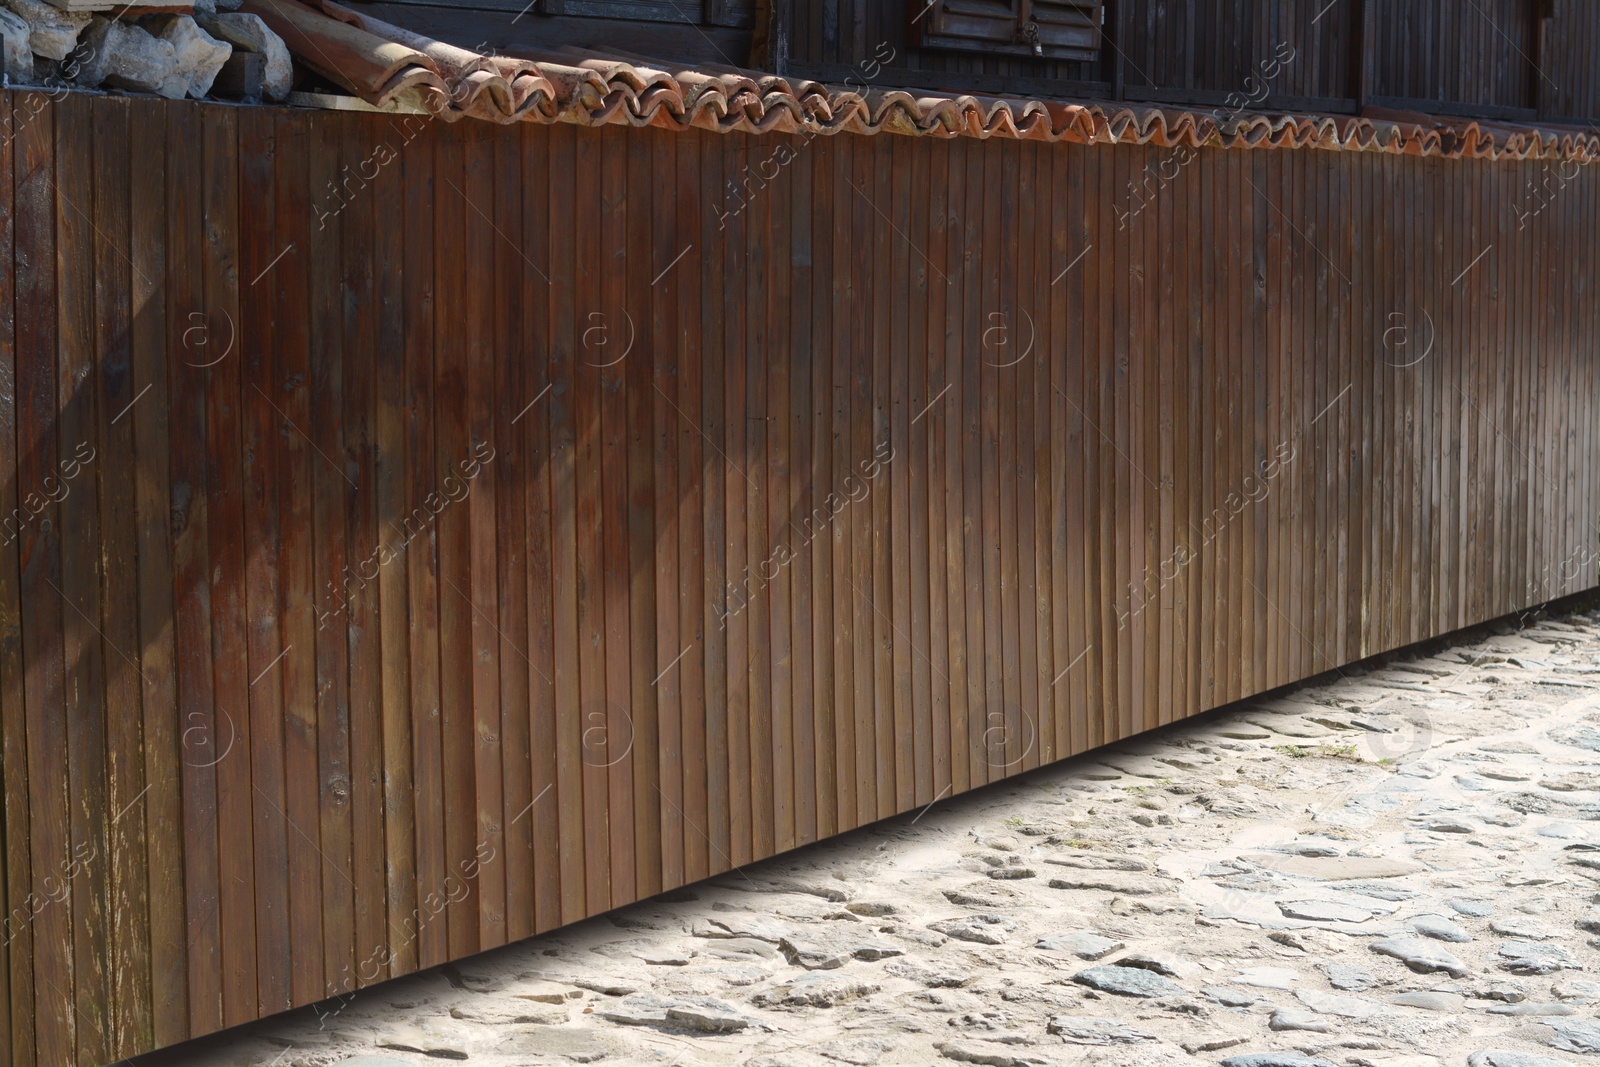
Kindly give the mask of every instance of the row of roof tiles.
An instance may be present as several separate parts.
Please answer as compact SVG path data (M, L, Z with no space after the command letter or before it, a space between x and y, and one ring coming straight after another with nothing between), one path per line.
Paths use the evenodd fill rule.
M373 106L412 104L446 121L470 118L501 123L528 121L756 133L898 135L1079 143L1138 143L1169 147L1310 148L1480 159L1542 159L1588 163L1600 157L1600 130L1555 127L1535 128L1474 121L1452 122L1409 113L1369 111L1361 117L1235 113L945 94L870 87L842 88L728 67L683 68L640 57L566 49L515 57L487 55L428 38L328 0L247 0L243 9L262 17L302 63Z

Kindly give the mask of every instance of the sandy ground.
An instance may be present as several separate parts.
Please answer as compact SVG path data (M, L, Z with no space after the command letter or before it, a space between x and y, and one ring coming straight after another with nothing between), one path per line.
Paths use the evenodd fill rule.
M1600 696L1600 612L1480 630L1469 639L1181 724L589 922L140 1061L151 1066L397 1067L451 1060L491 1067L539 1064L748 1064L758 1067L939 1064L1173 1064L1532 1067L1600 1061Z

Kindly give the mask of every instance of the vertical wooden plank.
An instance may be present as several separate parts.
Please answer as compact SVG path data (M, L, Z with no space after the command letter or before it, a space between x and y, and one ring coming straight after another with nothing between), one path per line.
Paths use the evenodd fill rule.
M620 365L626 384L626 549L629 610L627 636L630 653L627 699L634 720L629 789L634 878L627 901L653 895L661 890L661 787L659 711L656 661L664 666L669 660L656 654L655 553L653 451L653 365L660 334L652 332L651 351ZM652 224L648 198L638 195L639 181L651 173L649 137L663 134L627 137L627 165L624 171L634 191L628 202L637 206L629 216L625 239L628 253L623 259L625 301L640 324L650 323L653 301L647 296L659 271L651 265Z
M922 281L926 293L925 344L914 352L923 362L922 388L912 415L914 425L920 422L921 453L924 458L921 511L917 513L926 530L922 563L927 607L924 646L928 655L931 748L927 803L949 796L953 789L952 758L963 751L951 732L954 679L950 662L952 619L949 609L949 569L952 563L947 536L947 494L953 481L949 463L948 433L951 388L948 361L948 300L953 279L950 251L950 152L947 144L923 143L919 177L928 197L923 213L926 220L928 269L933 274Z
M632 590L629 458L632 427L629 422L626 359L619 364L614 346L634 310L627 306L627 278L619 264L625 259L630 219L626 195L626 133L614 126L597 131L603 197L608 207L600 222L596 273L590 279L590 291L597 301L607 335L585 332L591 342L582 357L591 364L589 377L597 391L602 593L605 657L603 662L605 731L603 750L592 746L586 757L605 771L609 818L607 839L610 847L609 906L615 907L631 898L635 886L633 746L638 728L632 701Z
M448 958L476 952L484 943L482 877L486 873L477 856L481 819L475 685L489 681L474 663L474 652L483 648L483 631L472 559L472 491L464 488L454 465L472 452L470 359L474 345L481 353L483 323L469 321L475 287L466 281L470 254L484 248L486 225L478 211L490 210L469 187L468 156L477 147L473 130L457 126L440 130L435 143L434 272L437 311L434 326L434 450L429 459L431 490L448 503L438 514L440 718L444 803L444 891L448 899Z
M812 398L813 370L816 360L812 306L814 281L813 186L814 159L806 142L797 141L782 148L806 154L802 159L777 154L776 159L788 159L785 172L789 185L785 198L788 207L786 252L793 293L783 311L788 319L784 333L785 364L789 378L787 410L779 413L788 426L788 515L784 534L795 556L790 592L792 625L790 663L792 746L792 819L780 821L780 832L792 821L791 846L816 840L816 684L813 622L814 569L818 553L820 495L813 458Z
M284 805L273 815L287 826L289 869L307 873L289 882L289 922L292 959L289 988L295 1003L305 1003L328 995L322 927L322 872L316 658L322 623L319 605L329 608L316 587L312 519L313 465L322 463L304 432L310 413L311 331L310 321L311 233L323 230L323 216L337 206L326 199L325 186L310 189L312 126L300 116L279 113L273 121L278 151L276 218L282 245L272 253L283 257L256 285L269 287L274 314L273 377L251 388L253 404L264 405L276 443L278 481L275 489L281 533L279 563L282 598L284 652L280 667L284 714Z
M151 979L151 1036L154 1046L176 1043L189 1035L180 754L181 732L174 665L172 511L168 423L170 409L167 354L165 179L166 167L164 103L129 100L128 126L144 132L130 141L129 257L130 261L132 395L127 413L113 411L131 424L135 471L138 620L143 718L144 777L148 787L142 809L129 812L126 818L143 817L150 830L143 862L149 874L149 936Z
M589 341L606 335L592 333L598 320L603 331L610 311L581 309L597 308L602 292L595 265L611 262L600 250L600 221L587 196L576 198L573 231L562 231L563 249L579 265L573 301L580 314L581 343L571 350L580 364L573 371L576 474L574 487L579 685L579 706L576 727L581 733L586 913L591 914L611 906L611 837L605 741L610 735L612 716L606 693L607 634L605 612L609 586L606 579L602 516L600 372ZM575 159L578 173L600 173L600 133L584 131L577 136Z
M771 615L773 591L770 584L772 566L768 504L771 488L767 465L771 436L769 424L770 325L767 299L774 273L770 220L774 204L773 190L765 189L743 211L746 221L740 268L744 271L746 319L736 322L743 335L730 332L730 338L738 339L745 366L741 393L730 392L729 426L743 426L743 445L731 454L747 474L742 487L747 516L742 529L751 607L745 612L747 641L745 658L736 663L730 655L730 668L745 675L745 716L750 780L755 784L750 801L750 839L753 858L772 854L775 825L775 790L764 783L774 783L773 750ZM739 150L747 160L759 160L760 142L742 136Z
M35 901L60 896L60 879L71 864L66 725L60 712L65 699L62 624L60 517L44 483L57 469L56 315L22 314L15 317L17 468L18 500L33 516L17 538L21 599L29 608L21 633L27 749L30 816L29 891ZM24 99L33 118L17 127L13 140L14 296L17 308L53 309L57 298L55 255L55 130L60 114L56 106L32 94ZM73 905L70 896L40 911L29 927L32 940L32 1029L35 1063L74 1063L76 1030L72 947Z
M889 644L892 785L890 794L896 812L914 806L918 753L913 701L913 656L919 654L911 617L911 498L914 461L908 436L909 423L908 394L910 388L909 313L911 278L914 238L911 203L915 188L908 161L911 146L901 138L890 138L879 166L879 190L886 174L890 180L889 190L906 190L897 196L893 191L883 205L895 234L888 266L890 300L887 327L887 390L881 401L883 431L874 433L873 442L888 441L896 456L872 486L876 495L887 495L887 600L877 599L878 606L887 616L885 637Z
M471 839L459 861L477 874L476 917L479 949L503 944L506 939L507 881L504 786L501 658L513 654L499 627L501 593L495 527L497 513L496 472L485 474L477 458L492 456L496 440L496 286L489 284L464 284L459 307L464 318L454 323L464 378L464 433L458 446L442 456L442 483L448 492L456 482L466 483L462 533L465 555L462 586L470 602L470 710L462 724L464 734L470 730L474 782ZM495 129L480 126L467 132L461 181L465 226L460 247L463 264L495 263L501 234L516 231L495 195Z
M325 995L350 993L356 986L355 925L355 885L352 867L352 835L349 662L353 607L361 592L350 560L347 516L352 494L360 489L342 462L348 460L343 429L345 376L342 233L349 221L345 195L335 194L345 162L341 133L351 120L343 116L320 114L310 118L310 187L318 207L317 227L308 233L309 296L308 373L304 412L287 408L289 418L306 436L311 449L309 482L312 499L312 574L320 606L315 639L315 672L319 841ZM334 199L323 200L325 188Z
M493 832L498 834L505 882L503 935L508 942L523 939L535 931L536 875L533 816L535 759L531 732L535 686L548 686L546 667L534 669L537 639L530 623L529 568L539 566L531 549L537 540L526 526L529 508L525 498L536 477L527 451L528 432L519 425L530 417L541 420L547 408L531 414L524 406L535 396L526 383L539 375L525 323L533 301L524 299L524 292L542 290L544 270L532 256L546 257L528 238L524 215L531 203L523 199L524 127L499 132L493 139L492 205L495 222L491 253L495 269L491 336L492 394L482 400L492 410L491 437L474 443L478 452L488 458L477 465L478 480L493 481L495 559L499 614L493 629L498 659L499 722L497 728L503 800ZM493 847L495 839L487 834L483 840Z
M0 513L13 519L0 527L0 775L4 775L0 790L0 832L4 850L0 860L0 898L7 918L0 925L0 1029L0 1063L7 1067L32 1067L34 1056L32 943L31 924L11 918L31 912L28 895L31 888L29 848L31 842L25 700L23 684L22 625L17 544L20 489L15 478L20 471L15 300L16 265L13 255L15 213L12 136L0 140ZM16 104L26 106L38 97L0 96L0 125L10 131L19 119Z
M204 368L208 529L213 689L220 743L233 742L225 757L219 749L216 777L223 982L223 1023L234 1026L259 1017L255 925L252 766L247 669L244 504L240 418L240 358L218 359L217 345L239 321L237 221L239 217L237 111L210 107L203 112L203 234L202 252L204 299L196 306L203 318L190 317L191 326L204 322L207 343L187 349L185 363L212 364Z
M376 163L375 126L370 120L353 119L341 124L338 135L347 172L341 168L349 201L341 213L339 255L341 264L342 408L343 451L329 453L355 484L344 498L347 545L347 609L349 800L354 911L352 981L363 986L386 974L387 931L384 819L381 605L378 499L374 422L377 327L375 236L379 206L372 183Z
M999 338L991 332L997 325L1004 329L1007 309L1002 303L1002 274L1009 278L1002 261L1003 251L1014 238L1009 230L1002 235L1002 211L1015 202L1003 192L1010 174L996 145L990 145L978 154L983 194L977 220L981 228L976 261L981 337L972 354L981 365L977 381L977 489L982 519L977 525L980 539L973 565L979 567L983 642L981 654L985 662L984 736L995 744L984 745L984 781L995 781L1004 775L1015 756L1012 746L1021 731L1006 702L1016 676L1005 654L1007 635L1001 541L1010 528L1004 512L1015 500L1002 488L1012 470L1003 462L1001 421L1007 411L996 351L992 343Z
M589 400L576 365L576 283L585 261L575 255L575 225L587 205L573 191L579 138L576 129L558 126L547 132L550 235L549 262L560 262L570 255L581 270L551 272L549 291L551 392L549 398L552 532L552 583L557 786L552 800L558 805L561 888L560 919L569 923L587 914L589 874L604 857L603 836L590 837L589 830L605 811L591 791L591 774L582 757L584 683L588 683L592 662L582 651L591 631L588 593L599 576L586 554L580 568L579 551L593 548L593 496L587 482L588 435L580 442L579 427L584 426Z
M706 553L707 455L713 455L702 435L702 398L707 376L702 341L703 278L714 255L708 239L713 211L705 211L702 193L705 172L702 165L704 133L676 142L677 203L675 209L675 231L691 246L676 267L671 290L676 296L676 402L683 410L664 413L665 424L673 440L679 483L677 498L679 638L689 650L677 667L676 691L681 725L680 811L676 831L681 840L681 880L687 883L705 877L710 867L707 784L710 707L707 674L709 661L708 585L703 576L711 574Z
M871 272L876 245L873 179L876 151L874 143L858 142L851 146L847 176L852 212L851 308L849 442L843 465L846 476L852 475L859 458L872 448L874 331L870 312L881 289L875 289ZM874 657L877 622L874 608L872 534L875 527L869 496L864 496L851 511L851 565L849 581L851 595L853 650L853 691L856 812L852 827L878 818L878 756L886 750L879 744L876 722L877 699Z
M901 641L908 641L907 666L910 673L910 690L907 696L914 740L911 774L898 784L898 794L924 806L933 801L936 770L934 692L944 679L941 672L935 673L929 617L929 583L939 577L930 573L929 530L929 447L926 411L931 357L927 331L930 288L938 279L930 276L933 261L929 203L929 162L931 143L925 140L907 143L911 195L908 199L909 240L914 250L908 261L908 276L906 360L907 385L897 416L906 450L904 467L889 472L908 482L907 543L896 556L905 556L910 605Z
M767 249L764 263L768 271L760 298L752 298L751 306L764 321L765 354L760 377L765 388L765 405L750 409L763 415L767 446L754 465L766 473L757 479L765 491L765 509L756 513L763 532L758 579L767 585L760 610L768 640L767 650L755 661L767 683L766 713L760 717L770 723L770 741L766 747L770 764L772 831L766 845L767 854L792 848L795 842L795 743L793 597L795 575L790 468L794 445L790 417L792 377L788 311L794 273L790 243L793 168L785 167L763 192L762 236ZM770 159L775 146L764 139L751 145L758 160Z
M225 751L230 729L214 712L209 544L209 505L205 456L208 429L204 372L170 357L166 365L171 393L174 605L183 607L174 614L183 764L184 843L181 861L185 876L190 1031L196 1035L222 1027L224 1012L219 884L216 766ZM167 125L167 334L180 343L197 322L205 329L203 275L204 137L199 109L165 108Z
M376 567L382 779L382 863L386 922L378 942L384 947L375 958L362 957L361 967L387 977L417 968L418 878L416 806L417 784L413 769L412 698L408 632L412 615L408 591L409 547L417 521L407 509L408 315L405 288L407 226L391 222L407 203L403 155L412 150L405 128L392 120L372 124L372 154L362 162L362 175L375 170L370 194L375 214L372 254L376 321L373 328L373 432L372 491L376 518L370 570Z
M945 448L944 570L947 575L946 600L950 706L951 793L960 793L972 785L974 757L972 716L978 712L972 698L967 607L965 471L964 443L966 435L965 409L970 398L965 389L971 351L964 316L969 274L967 258L969 143L963 140L951 143L943 156L949 192L945 207L944 238L947 249L942 261L947 275L941 286L945 310L943 329L943 381L949 389L937 412Z
M288 827L285 822L284 709L280 658L284 648L279 590L280 540L277 488L280 471L275 438L279 419L255 390L271 390L277 367L277 316L273 314L273 284L262 279L282 248L277 245L276 147L272 114L263 110L239 115L239 201L252 206L239 214L238 269L242 286L237 337L218 337L217 346L231 342L238 347L243 529L249 540L243 563L247 693L251 764L250 771L254 885L258 1009L264 1013L286 1010L294 1004L290 979L293 950L289 911Z
M701 258L700 342L702 349L701 404L696 429L703 440L699 467L703 484L703 564L710 583L703 619L706 726L706 834L708 873L732 863L734 813L729 798L733 742L730 679L733 673L730 629L735 602L729 599L735 578L726 518L730 489L728 425L725 416L729 361L726 357L724 272L729 259L725 246L732 240L729 204L700 214L703 254ZM715 182L727 191L727 138L697 136L701 182Z
M900 212L900 197L895 195L891 179L893 164L893 139L873 139L868 154L871 171L860 184L872 207L871 277L872 291L868 377L869 388L862 449L852 460L858 467L881 442L893 443L894 349L896 253L905 254L893 213ZM869 485L862 515L870 522L868 573L860 584L868 604L872 626L872 717L875 729L876 814L880 819L895 812L898 745L895 675L896 626L894 584L893 482Z
M114 995L109 1014L110 1056L127 1056L152 1047L146 809L132 810L146 790L141 668L138 659L124 659L118 649L136 657L139 649L136 520L136 466L132 421L125 416L135 397L130 320L133 264L128 257L131 202L128 109L125 103L107 101L94 108L94 306L97 404L94 437L102 451L106 474L99 482L105 607L101 627L106 651L107 789L109 852L103 869L108 873L110 934L108 983Z
M550 929L562 921L561 820L563 816L559 759L561 730L556 720L556 667L557 617L555 613L556 517L553 501L557 461L553 432L555 411L554 336L550 297L553 288L550 201L541 196L524 199L522 247L531 259L521 276L522 315L520 345L527 365L511 422L513 443L525 449L527 477L526 503L529 661L530 743L533 760L528 814L511 816L513 826L526 817L533 840L535 932ZM550 187L551 145L548 130L532 125L521 127L521 189ZM561 399L570 401L570 386Z
M55 248L57 341L56 370L55 467L39 485L46 496L57 501L62 530L58 594L67 605L62 617L66 686L58 712L65 720L71 861L57 876L70 885L73 964L72 1009L77 1016L77 1063L98 1065L111 1057L111 1021L109 879L110 869L106 769L107 751L106 654L99 628L104 609L99 562L100 513L93 483L75 487L67 477L75 461L106 447L98 435L96 380L91 368L96 337L93 276L94 189L92 100L70 94L57 102Z
M849 469L852 440L850 430L855 316L853 261L851 250L857 245L853 225L861 200L850 188L856 143L849 139L827 139L828 171L827 202L832 203L832 297L831 394L828 398L831 453L830 488L843 497L830 537L834 626L832 637L835 802L837 815L832 827L837 833L858 824L855 719L855 624L858 595L853 588L852 503L844 479Z
M396 960L424 967L447 959L446 885L439 642L441 591L438 566L436 513L440 503L433 480L433 362L435 319L433 210L438 195L433 172L435 136L430 124L412 116L386 128L397 142L401 217L403 221L400 275L404 333L401 340L403 423L403 513L396 532L404 546L405 598L409 619L404 652L409 671L404 683L409 699L411 754L407 769L412 784L415 815L412 833L403 843L414 850L416 904L400 921L399 936L411 945Z
M679 555L683 544L682 526L690 514L683 501L689 495L679 460L680 435L686 427L671 406L678 403L683 372L678 316L682 277L675 269L685 265L672 259L683 249L686 229L678 223L680 196L655 198L651 204L650 232L654 237L647 260L653 276L649 287L651 380L646 402L650 412L653 523L656 543L652 564L655 633L651 634L650 685L655 691L659 742L654 771L660 792L650 798L659 810L657 822L642 832L659 836L659 879L663 889L684 883L685 824L684 732L687 725L683 714L681 660L693 649L681 628ZM678 137L657 132L649 140L651 174L678 176Z
M840 666L835 657L840 601L835 600L834 548L840 499L833 478L835 458L833 430L835 337L837 310L832 294L838 283L834 269L834 231L846 208L835 198L834 161L837 151L835 138L816 137L802 146L809 172L806 199L795 204L811 224L808 283L813 301L808 323L810 391L806 430L809 440L810 511L820 522L811 545L811 676L808 684L815 708L812 715L814 763L811 826L816 839L837 833L840 799L838 698L836 676Z

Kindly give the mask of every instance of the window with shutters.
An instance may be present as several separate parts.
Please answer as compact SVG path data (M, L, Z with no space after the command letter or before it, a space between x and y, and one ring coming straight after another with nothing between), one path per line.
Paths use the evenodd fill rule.
M1086 61L1100 58L1103 0L907 0L913 44L929 48Z
M673 22L747 28L754 24L756 0L543 0L539 9L544 14L611 18L618 19Z

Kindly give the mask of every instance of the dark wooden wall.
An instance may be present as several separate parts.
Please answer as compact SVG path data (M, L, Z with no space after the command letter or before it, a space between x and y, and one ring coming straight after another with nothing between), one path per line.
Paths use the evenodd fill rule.
M0 985L0 1065L98 1064L501 944L1384 650L1594 585L1600 446L1595 243L1600 184L1575 170L1527 200L1549 167L1326 152L1185 151L842 136L835 140L461 123L91 96L0 93L0 510L17 534L0 544L0 705L6 925ZM722 190L749 172L775 176L734 202Z

